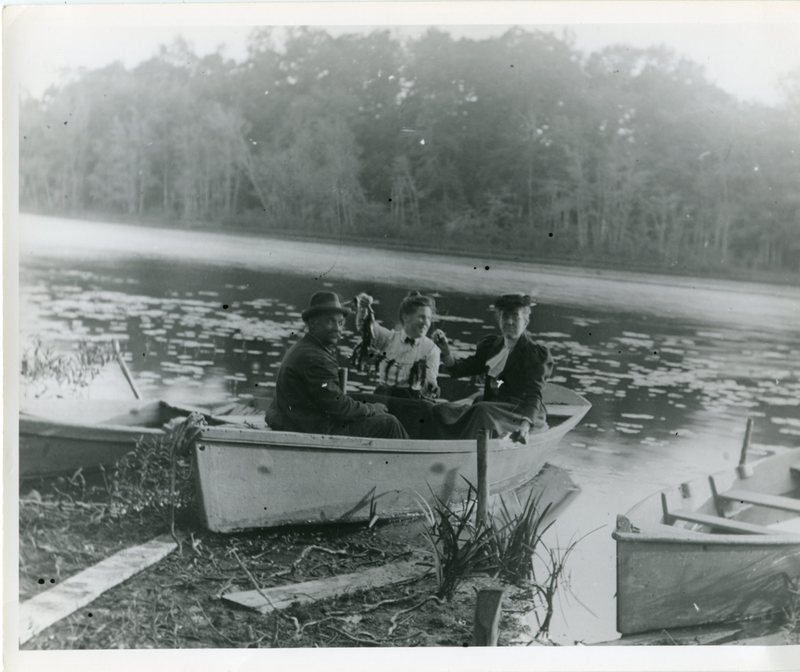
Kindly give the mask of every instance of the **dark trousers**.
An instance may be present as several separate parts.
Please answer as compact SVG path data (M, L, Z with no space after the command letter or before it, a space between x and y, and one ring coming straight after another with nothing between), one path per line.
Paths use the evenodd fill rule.
M401 423L393 414L380 414L344 424L334 426L330 433L334 435L374 438L405 439L410 437Z

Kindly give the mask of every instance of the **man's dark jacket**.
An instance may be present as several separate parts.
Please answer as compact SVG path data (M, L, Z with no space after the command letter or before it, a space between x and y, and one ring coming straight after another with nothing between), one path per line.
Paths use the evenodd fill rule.
M536 343L528 332L523 332L508 357L504 369L497 378L498 386L488 386L483 401L494 401L514 404L514 411L527 418L533 423L537 417L543 420L546 415L542 394L545 384L552 374L554 362L547 346ZM487 367L487 361L500 352L505 341L501 335L491 335L480 340L473 355L455 362L452 367L444 367L445 371L454 378L484 374Z
M360 402L348 397L340 388L338 376L339 367L337 354L326 348L313 336L306 334L288 350L282 362L278 373L274 400L266 413L266 420L273 429L314 433L332 433L334 426L339 428L344 424L375 415L376 411L371 404Z

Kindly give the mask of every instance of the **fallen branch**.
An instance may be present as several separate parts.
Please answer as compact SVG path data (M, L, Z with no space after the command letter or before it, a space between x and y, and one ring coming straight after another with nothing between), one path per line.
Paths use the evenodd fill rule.
M414 598L413 594L399 598L386 599L370 605L366 605L366 608L359 610L355 615L363 614L371 612L385 605L404 602ZM335 615L339 616L344 615L353 615L352 612L339 611L341 612L329 612L330 615Z
M430 595L417 604L407 609L398 612L390 619L391 625L387 633L389 637L399 625L397 620L400 616L414 611L420 608L430 601L435 600L440 604L444 604L445 600L434 595Z
M354 642L365 645L372 646L380 647L383 643L378 640L369 640L356 637L350 634L345 631L335 627L329 626L331 630L332 630L344 636Z
M269 578L274 578L283 577L294 573L304 558L313 550L317 550L331 554L340 555L347 555L349 551L343 550L336 550L316 545L311 545L306 547L305 547L296 560L292 562L291 566L285 569L270 574ZM270 551L264 551L265 552L253 557L255 559Z
M334 555L347 555L349 551L330 549L322 546L314 545L306 546L296 560L292 564L289 570L286 570L285 573L293 573L298 567L303 560L311 551L316 550ZM279 573L275 575L282 575Z

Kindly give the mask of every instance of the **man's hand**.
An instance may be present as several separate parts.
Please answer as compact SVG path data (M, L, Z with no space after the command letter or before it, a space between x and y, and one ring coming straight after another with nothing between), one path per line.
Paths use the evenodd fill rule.
M384 414L388 414L388 407L384 404L380 402L373 402L372 405L376 415Z

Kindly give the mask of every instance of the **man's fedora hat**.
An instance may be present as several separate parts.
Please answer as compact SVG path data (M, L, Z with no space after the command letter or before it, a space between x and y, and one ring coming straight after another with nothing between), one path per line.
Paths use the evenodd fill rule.
M516 293L512 293L508 294L504 294L496 298L493 305L498 310L502 311L535 306L536 304L528 294Z
M309 307L302 312L302 318L305 322L318 315L328 313L339 313L346 316L351 314L352 311L341 304L339 297L336 293L327 291L319 291L312 295L309 303Z

